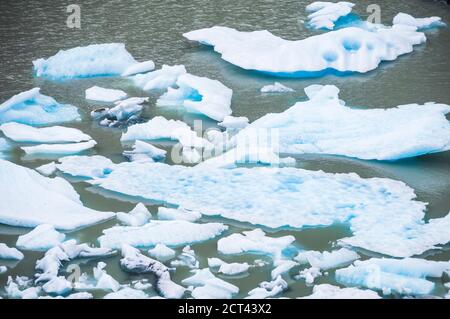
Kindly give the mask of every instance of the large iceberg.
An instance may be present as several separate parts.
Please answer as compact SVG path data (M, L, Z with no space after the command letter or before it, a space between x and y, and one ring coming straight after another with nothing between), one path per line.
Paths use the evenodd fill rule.
M57 177L52 179L41 175L35 171L0 159L0 189L2 189L0 196L0 222L7 225L27 227L34 227L41 224L50 224L61 230L73 230L101 222L114 217L114 213L97 211L83 206L79 196L68 182L61 178Z
M124 43L108 43L106 44L95 44L82 47L77 47L66 50L60 50L57 54L46 59L42 58L33 61L34 69L37 77L48 77L54 79L59 79L84 77L115 75L119 75L126 71L129 67L138 63L126 49Z
M77 129L57 126L38 128L23 124L11 122L0 125L0 129L6 137L16 142L48 143L64 143L88 141L92 139L90 136Z
M308 16L308 26L309 26L315 29L324 29L333 30L335 26L335 23L339 18L344 17L351 13L354 4L349 2L345 2L343 1L335 3L331 2L317 1L310 4L306 7L306 11L310 13Z
M232 90L227 87L217 80L212 80L208 78L195 76L191 74L184 74L179 76L176 82L177 88L173 88L169 87L167 92L160 97L157 101L157 106L181 106L185 108L187 112L202 114L217 121L222 121L227 116L231 115L232 111L230 107L232 95Z
M41 94L40 93L40 88L35 88L15 95L0 105L0 123L15 122L31 125L48 125L65 122L80 120L80 116L76 107L71 105L65 105L59 103L51 97Z
M309 100L297 103L282 113L274 113L268 114L253 122L231 139L230 145L235 145L241 142L251 141L260 134L278 134L279 140L279 151L283 153L296 154L311 153L340 155L362 159L393 160L449 150L450 146L450 124L445 115L450 112L450 106L445 104L427 103L423 105L414 104L402 105L387 109L354 109L344 105L343 101L339 99L339 89L332 85L312 85L304 88Z
M213 46L215 51L221 54L223 59L235 65L245 69L258 71L278 76L299 77L318 76L330 71L341 73L355 72L364 73L376 69L381 61L393 61L399 56L413 51L413 46L425 42L426 38L424 34L416 30L416 28L403 25L395 25L391 27L375 27L371 30L366 30L362 28L350 27L313 36L301 40L293 41L283 39L274 35L268 31L241 32L231 28L218 26L192 31L182 35L190 40Z

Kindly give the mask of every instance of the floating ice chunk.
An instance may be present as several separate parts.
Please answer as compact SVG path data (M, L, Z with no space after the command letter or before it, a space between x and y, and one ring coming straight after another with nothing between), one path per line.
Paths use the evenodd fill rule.
M148 251L148 253L151 257L155 258L160 261L166 261L171 259L175 257L176 256L176 252L172 249L163 244L157 244L156 246Z
M301 264L308 264L312 266L320 269L325 270L342 267L350 264L355 260L359 259L359 255L355 252L345 248L341 248L343 249L335 250L330 252L326 251L322 252L314 251L308 251L300 252L294 259Z
M33 230L26 234L19 236L17 241L16 246L21 249L28 250L45 251L60 244L65 238L65 234L56 231L53 225L45 224L41 224L34 228Z
M264 282L260 283L259 287L249 291L248 296L244 299L263 299L273 297L279 294L288 288L288 285L285 280L282 279L280 275L276 279L270 282Z
M148 282L148 279L144 279L140 280L134 281L132 283L134 289L142 290L146 290L152 287L152 284Z
M0 138L0 158L3 158L4 156L3 152L11 149L11 145L10 144L6 139L2 138Z
M75 284L75 289L80 290L98 290L111 291L115 292L119 290L122 286L116 280L105 271L106 264L103 262L99 262L95 268L93 268L93 279L88 278L84 273L80 278Z
M195 211L191 211L181 208L174 209L170 208L160 207L158 209L158 219L163 220L183 220L191 222L194 222L201 218L201 213Z
M40 294L41 288L39 287L27 287L29 282L20 282L22 281L20 277L18 277L14 281L12 277L8 277L7 286L6 284L5 290L8 298L15 299L34 299L38 298L39 292Z
M194 250L188 245L183 248L182 253L178 256L176 260L171 261L170 265L175 268L182 267L186 267L192 269L198 269L199 267L199 261L198 261Z
M278 93L293 92L295 91L291 88L285 86L278 82L275 82L274 84L263 86L260 91L263 93Z
M122 121L126 121L138 116L143 108L143 103L148 102L149 98L147 97L144 98L140 97L133 97L125 100L116 102L116 106L112 108L107 110L106 118L110 120Z
M132 161L143 162L150 162L162 160L166 157L166 151L156 147L148 143L142 141L136 140L133 146L133 150L129 151L123 151L123 155L128 158Z
M185 65L177 65L173 66L163 65L161 69L151 72L144 74L139 74L133 77L134 84L146 91L157 89L166 89L175 85L179 76L186 73Z
M155 66L154 62L152 60L148 60L143 62L137 63L130 66L120 75L125 76L129 76L134 75L140 73L145 73L154 70Z
M311 27L315 29L323 29L334 30L335 22L340 18L346 16L351 13L354 4L349 2L336 2L338 3L317 1L312 3L306 7L306 11L311 13L307 16L309 20L307 24Z
M224 238L219 239L218 244L217 242L219 252L225 254L257 253L272 255L276 258L280 257L282 255L282 251L290 245L296 239L292 236L285 236L276 238L267 236L261 229L255 229L251 231L246 231L241 234L236 233Z
M151 273L155 275L157 279L156 282L156 286L163 297L178 299L183 297L185 289L172 281L170 276L169 269L165 265L160 262L145 256L140 253L139 250L124 243L121 248L123 257L120 261L121 267L125 270L129 272L141 274L144 273Z
M420 30L423 29L427 29L437 27L441 27L446 25L442 20L441 22L441 18L436 16L425 18L415 18L412 16L408 14L404 13L398 13L393 19L393 24L396 25L404 25L411 26L415 27Z
M41 174L45 176L49 176L55 173L57 169L56 167L56 163L54 162L50 162L50 163L42 165L36 168L35 170Z
M182 159L183 163L191 164L195 164L200 162L202 160L202 156L199 151L194 148L190 147L183 147L182 150Z
M95 44L83 47L77 47L66 50L60 50L57 54L46 59L41 58L33 61L34 69L37 77L48 77L56 80L58 79L113 75L119 75L126 71L131 66L137 63L130 53L126 49L124 43L108 43L106 44Z
M37 128L23 124L11 122L0 125L0 129L6 137L16 142L50 143L58 143L79 142L91 140L91 137L77 129L59 126L55 126L42 128Z
M58 276L51 279L42 286L43 289L47 294L62 295L66 294L72 290L72 284L62 276Z
M8 247L6 244L2 243L0 243L0 259L7 259L18 260L22 260L24 257L23 253L21 252L17 249L12 247Z
M370 290L366 290L355 288L342 288L328 284L321 284L313 286L313 293L308 296L300 298L303 299L380 299L381 297L375 292Z
M291 260L287 260L279 259L274 262L275 267L271 272L271 277L272 279L276 279L277 277L289 272L292 268L298 265L298 263Z
M89 140L91 141L77 143L59 144L42 144L35 146L26 146L21 148L26 154L31 155L44 155L48 154L55 155L71 155L80 153L93 148L97 143L93 140Z
M132 300L139 299L148 299L148 295L144 292L142 290L134 289L129 287L125 287L118 291L109 293L102 298L105 299L134 299Z
M120 212L116 215L117 219L123 224L127 226L141 226L145 224L151 219L151 215L149 211L147 209L144 204L140 203L138 203L135 208L128 213L124 213Z
M439 262L413 258L399 259L372 258L364 261L357 261L352 265L347 268L336 270L336 280L340 283L349 286L365 287L370 289L379 290L385 294L389 294L393 293L417 295L429 294L434 288L434 283L424 278L427 277L441 277L444 271L450 266L450 262Z
M197 270L194 275L183 280L182 279L182 284L188 286L192 286L196 287L191 294L195 299L231 299L233 295L238 293L240 288L214 276L208 268L204 268L206 269Z
M240 131L234 138L234 144L241 140L246 140L261 133L276 129L279 136L279 151L283 153L298 154L308 153L340 155L364 159L393 160L449 150L450 146L450 125L445 114L450 112L450 106L443 104L427 103L423 105L413 104L403 105L388 109L353 109L344 105L338 98L339 89L332 85L319 86L315 85L304 90L311 100L304 102L299 102L282 113L267 114Z
M232 111L230 107L232 95L232 90L227 87L217 80L212 80L208 78L195 76L191 74L183 74L178 77L176 84L178 88L174 89L169 87L167 92L160 97L156 102L157 106L183 106L187 112L202 114L217 121L222 121L226 116L231 115Z
M351 27L341 29L306 38L298 41L291 41L280 38L267 31L241 32L231 28L217 26L193 31L183 34L183 36L190 40L213 46L215 51L222 54L222 59L247 70L255 70L279 76L298 77L321 75L326 72L331 70L339 72L358 72L363 73L376 69L381 61L393 61L399 56L413 51L413 46L425 42L426 38L423 33L417 32L415 28L395 25L391 28L382 27L369 31L361 28Z
M222 122L218 123L218 125L226 128L227 129L237 130L245 128L248 124L250 120L246 117L225 116Z
M121 90L115 89L109 89L101 87L95 86L92 87L85 90L85 98L88 100L98 101L105 102L114 102L120 100L121 100L127 97L127 93Z
M127 227L117 226L104 230L103 235L99 237L100 247L116 248L120 248L122 244L128 244L135 247L146 247L153 246L159 243L169 246L178 246L205 241L219 235L228 228L220 223L197 224L185 221L150 221L149 223L139 227Z
M0 105L0 123L14 122L31 125L47 125L78 120L81 120L80 116L75 106L60 104L52 98L46 95L40 94L40 88L34 88L32 89L18 94L12 97Z
M305 282L309 285L313 284L315 279L318 277L322 276L322 271L321 273L320 268L316 267L312 266L314 267L307 268L303 270L301 270L297 276L294 278L299 279L305 279Z
M0 267L0 275L6 272L7 271L7 267L2 265Z
M250 267L245 261L244 263L223 263L220 267L218 271L220 273L222 273L226 275L231 275L231 276L235 275L239 275L248 271Z
M58 161L61 163L56 165L57 169L65 173L75 177L82 177L87 178L102 177L110 173L114 164L111 160L105 157L98 155L92 156L69 156L61 158Z
M2 199L0 202L0 222L7 225L27 227L34 227L40 224L50 224L61 230L72 230L101 222L113 217L115 213L97 211L83 206L78 195L70 184L63 179L57 177L52 179L41 175L33 170L2 160L0 160L0 189L2 189Z

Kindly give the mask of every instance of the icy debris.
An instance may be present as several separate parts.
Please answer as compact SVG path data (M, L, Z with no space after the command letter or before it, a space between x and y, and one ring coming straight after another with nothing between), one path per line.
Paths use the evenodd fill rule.
M100 76L115 75L119 75L126 71L129 67L136 64L136 61L126 49L124 43L109 43L105 44L95 44L87 46L74 48L66 50L60 50L57 54L46 59L41 58L33 61L34 69L37 77L48 77L55 80L71 78Z
M318 277L322 276L322 271L321 273L320 268L316 267L312 266L314 267L306 268L304 269L299 272L299 275L295 276L295 279L305 279L305 282L309 285L313 284L315 279Z
M40 224L31 231L29 233L19 236L16 245L18 248L26 250L45 251L58 245L65 240L65 234L59 232L55 230L54 226L49 224Z
M142 226L148 222L151 218L151 214L145 206L144 204L140 203L138 203L133 210L132 210L128 213L124 213L120 212L116 214L117 219L123 224L127 226L132 226L136 227L138 226Z
M98 241L100 242L101 247L120 248L122 244L128 244L135 247L146 247L153 246L159 243L169 246L178 246L205 241L213 238L219 235L229 227L219 223L214 223L198 224L185 221L154 221L154 220L140 227L118 226L103 230L103 235L99 237Z
M221 82L204 77L200 77L190 74L184 74L179 76L176 83L177 88L173 88L169 87L167 92L160 97L156 102L157 106L183 106L187 112L202 114L217 121L222 121L226 116L231 115L232 111L230 107L232 95L232 90L225 86Z
M102 298L105 299L134 299L132 300L141 299L147 299L149 298L147 294L141 290L135 289L129 287L125 287L118 291L109 293Z
M308 21L307 25L315 29L324 29L333 30L335 26L335 23L339 18L344 17L351 13L354 4L349 2L343 2L343 1L335 3L331 2L326 2L318 1L310 4L306 7L306 11L310 13L308 16Z
M249 290L248 296L244 299L263 299L273 297L281 293L288 288L288 285L286 281L280 276L279 275L276 279L270 282L264 282L260 283L258 287L250 291Z
M88 100L98 101L105 102L114 102L120 100L121 100L127 97L127 93L121 90L115 89L109 89L97 86L92 87L85 90L85 98Z
M282 256L282 251L290 245L296 239L292 236L286 236L274 238L275 237L269 237L260 229L255 229L251 231L245 231L241 234L236 233L218 240L218 250L220 253L227 254L255 253L271 255L276 259Z
M179 76L186 73L185 65L175 65L173 66L163 65L161 69L151 72L144 74L138 74L132 78L135 84L136 85L146 91L158 89L166 89L175 85Z
M136 140L133 146L133 150L128 151L124 151L123 154L126 157L131 161L138 162L151 162L163 160L166 156L166 151L158 148L148 143L138 140Z
M50 162L50 163L42 165L34 169L36 170L36 171L45 176L49 176L55 173L57 169L56 167L56 163L54 162Z
M228 130L239 130L244 128L249 124L249 120L247 117L243 117L225 116L221 123L219 121L218 125L227 129Z
M195 287L191 293L192 297L196 299L231 299L233 295L237 294L239 291L238 287L227 282L214 276L208 268L203 268L205 269L196 270L194 275L183 280L182 279L182 284L187 286L191 286Z
M13 122L0 125L0 129L6 137L16 142L48 143L58 143L79 142L92 140L90 136L77 129L59 126L55 126L42 128L36 128L28 125Z
M75 284L74 288L77 290L100 290L117 292L122 286L111 276L105 271L106 264L103 262L99 262L95 268L93 268L93 278L89 278L85 273L81 276Z
M128 245L124 244L121 249L123 258L120 261L121 267L126 271L139 274L146 273L151 273L155 275L157 279L156 283L156 287L164 298L173 298L178 299L183 297L185 289L172 281L170 276L169 269L165 265L160 262L145 256L140 253L139 250Z
M132 97L125 100L115 102L115 106L111 108L104 107L96 109L91 112L91 117L99 121L99 125L113 127L118 126L122 124L129 124L136 121L139 117L143 108L143 103L148 102L149 98L147 97Z
M395 25L391 27L379 27L369 30L353 27L344 28L295 41L286 40L276 36L266 30L250 32L243 32L230 28L218 26L192 31L182 35L190 40L213 46L215 51L222 54L222 59L247 70L254 70L279 76L300 77L321 75L328 71L365 73L377 68L381 61L393 61L399 56L413 51L413 46L426 42L425 34L416 31L416 28L402 25Z
M12 247L8 247L6 244L2 243L0 243L0 259L7 259L18 260L22 260L24 257L23 253L21 252L17 249Z
M174 258L176 256L176 252L172 249L163 244L158 244L153 248L149 250L148 249L148 253L151 257L155 258L160 261L164 262Z
M328 284L322 284L313 286L313 293L310 295L299 299L380 299L381 297L375 292L370 290L366 290L355 288L342 288Z
M302 251L293 259L302 264L308 264L312 266L320 269L325 270L336 268L349 265L355 260L359 259L359 255L355 252L345 248L341 248L343 249L335 250L330 252L326 251L322 252L316 251Z
M291 88L285 86L278 82L274 82L274 84L263 86L260 91L263 93L278 93L293 92L295 91Z
M199 267L199 262L196 257L195 251L188 245L183 248L183 249L181 254L175 260L171 261L170 265L175 268L182 267L186 267L192 269L198 269Z
M194 222L200 219L202 215L199 212L187 210L180 207L176 209L172 208L159 207L158 210L158 219L163 220L183 220L191 222Z
M29 287L29 282L28 278L24 277L18 277L14 280L10 275L8 278L7 285L5 286L5 290L8 298L15 299L37 299L41 290L41 287Z
M51 97L41 94L40 93L40 88L34 88L32 89L15 95L0 105L0 123L14 122L31 125L48 125L65 122L76 121L81 120L80 116L76 107L71 105L65 105L59 103Z
M431 277L438 278L442 276L445 270L450 267L450 262L440 262L414 258L398 259L373 258L363 261L357 261L352 265L346 268L336 270L336 280L340 283L349 286L363 287L381 291L386 295L394 293L412 295L423 295L428 294L434 289L435 283L424 278Z
M137 63L130 66L123 72L122 72L121 76L129 76L134 75L140 73L145 73L154 70L155 66L154 62L152 60L148 60L143 62Z
M420 30L425 29L433 28L437 27L441 27L446 25L442 20L441 22L441 18L436 16L424 18L416 18L408 14L404 13L398 13L393 19L393 24L396 25L405 25L415 27Z
M423 105L413 104L403 105L388 109L353 109L344 105L344 102L339 99L339 89L332 85L313 85L304 89L310 100L303 102L299 102L282 113L276 113L268 114L253 122L234 137L234 145L239 141L245 141L275 128L279 135L279 151L283 153L298 154L309 153L341 155L363 159L394 160L431 153L445 151L450 149L450 125L445 115L450 112L450 106L443 104L427 103Z
M60 164L56 165L57 169L66 174L76 177L90 178L99 177L103 177L111 172L114 164L111 160L103 156L96 155L94 156L69 156L58 159Z
M93 140L89 140L91 141L77 143L57 144L41 144L36 146L32 146L20 147L24 152L29 155L48 155L46 154L55 155L71 155L80 153L88 150L94 148L97 143Z
M271 277L272 279L276 279L277 277L289 272L292 268L298 265L298 263L291 260L290 260L279 259L274 261L274 265L276 266L271 272Z

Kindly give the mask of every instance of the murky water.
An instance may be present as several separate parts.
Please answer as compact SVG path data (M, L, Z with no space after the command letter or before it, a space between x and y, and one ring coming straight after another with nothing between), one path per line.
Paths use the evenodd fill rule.
M273 78L245 71L223 61L212 50L188 42L182 37L182 33L199 28L220 25L248 31L266 29L287 39L299 39L315 34L305 28L300 21L306 18L304 8L309 1L228 1L206 0L174 1L76 1L81 7L81 30L66 28L66 2L44 1L23 1L2 0L0 4L0 39L2 46L0 53L0 102L15 94L37 86L60 102L77 105L83 117L83 122L66 125L79 128L99 142L94 153L106 156L117 162L126 160L121 155L123 148L119 141L121 130L101 127L89 119L89 112L97 106L84 100L84 90L94 85L123 89L131 96L147 96L126 79L108 77L54 82L33 77L31 60L51 56L59 50L96 43L124 42L132 55L139 60L153 59L159 68L163 64L184 64L190 73L219 80L234 90L232 106L234 116L246 116L253 120L269 112L281 112L305 97L302 89L311 84L336 84L341 90L341 97L348 105L369 108L385 108L408 103L434 101L450 104L450 29L446 28L427 32L427 43L416 48L413 53L402 57L367 74L339 77L331 75L315 79L275 79L293 88L297 92L275 95L263 95L258 91L262 86L274 82ZM427 218L443 217L450 211L450 151L396 162L364 161L332 156L297 156L297 167L328 172L355 172L364 177L387 177L403 181L415 189L419 200L429 202ZM437 15L450 23L450 8L444 2L411 0L395 1L379 1L382 23L389 24L395 14L402 11L419 17ZM291 234L296 237L296 244L299 248L320 250L331 249L333 241L351 234L344 224L325 228L274 232L276 236ZM85 205L98 210L113 211L129 211L134 204L122 198L106 197L88 190L88 184L81 182L73 182ZM225 279L241 288L238 297L243 297L260 282L270 278L271 264L265 267L252 269L248 277ZM0 288L4 285L8 276L22 275L33 276L35 263L42 253L25 252L25 259L0 277ZM160 92L150 94L150 104L144 112L145 119L160 115L192 123L194 116L154 107L154 103ZM103 228L111 227L115 222L111 221L67 235L82 242L95 243ZM216 239L192 246L199 257L201 267L207 267L207 257L217 256ZM119 270L118 257L107 258L107 271L123 284L143 276L131 276ZM29 230L0 225L0 241L14 247L18 235ZM313 288L300 281L290 279L290 288L282 296L296 297L310 294ZM24 157L23 153L15 149L9 159L18 164L34 168L49 161ZM440 251L430 252L423 257L436 260L449 260L450 252L446 247ZM237 257L219 256L227 261L251 261L266 257L246 255ZM98 260L79 260L82 270L90 273ZM362 16L367 16L366 7L372 1L359 1L354 10ZM188 269L179 268L173 278L178 282L189 275ZM318 278L317 283L335 283L333 271L326 276ZM225 235L247 229L248 225L233 224ZM442 296L446 291L439 283L434 294ZM158 207L148 205L154 213ZM294 268L291 272L293 276L299 270ZM14 264L0 261L10 267Z

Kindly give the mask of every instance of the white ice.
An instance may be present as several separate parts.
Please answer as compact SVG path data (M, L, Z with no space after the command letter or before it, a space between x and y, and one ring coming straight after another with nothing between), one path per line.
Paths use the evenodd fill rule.
M425 29L444 26L446 25L442 20L441 22L441 18L436 16L424 18L416 18L408 14L404 13L398 13L393 19L393 24L396 25L405 25L409 26L416 27L420 30Z
M6 273L8 269L6 266L0 265L0 275Z
M88 150L94 148L97 143L93 140L89 140L91 141L77 143L57 144L42 144L34 146L25 146L20 148L27 154L30 155L59 155L64 156L77 154Z
M359 255L355 252L345 248L342 248L338 250L334 250L330 252L326 251L322 252L316 251L302 251L293 259L302 264L308 264L311 266L316 267L320 269L325 270L342 267L350 264L355 260L359 259Z
M244 299L262 299L274 297L278 295L288 288L287 282L279 275L277 278L269 282L266 281L259 284L259 287L256 288L249 291L248 296Z
M141 112L143 108L143 103L148 102L149 98L147 97L132 97L125 100L115 102L115 106L108 110L108 115L114 118L119 121L124 121L137 114Z
M7 284L5 287L6 294L8 298L15 299L37 299L41 290L41 287L29 287L29 281L24 278L18 277L14 280L10 275L8 278Z
M297 279L304 279L306 283L306 284L310 285L314 283L315 279L323 275L320 269L320 268L312 266L313 267L303 269L298 273L300 274L295 277Z
M274 261L274 265L276 266L271 272L271 277L272 279L276 279L277 277L287 273L294 267L298 265L298 263L294 261L286 259L279 259Z
M129 287L125 287L118 291L109 293L102 298L105 299L134 299L132 300L141 299L147 299L149 298L147 294L141 290L135 289Z
M155 66L154 62L151 60L147 60L149 61L140 62L132 65L127 68L121 75L124 76L129 76L134 75L140 73L145 73L154 70Z
M23 253L21 252L17 249L13 247L9 247L5 244L4 243L0 243L0 259L22 260L24 257Z
M233 295L237 294L239 291L238 287L227 282L214 276L208 268L205 268L200 270L196 270L194 275L182 280L183 285L195 287L191 293L192 297L196 299L231 299Z
M318 1L310 4L306 7L306 11L311 14L308 15L308 25L315 29L324 29L333 30L336 21L341 17L346 16L351 13L354 4L349 2L343 2L343 1L335 3L331 2L326 2Z
M133 77L132 78L135 84L136 85L146 91L158 89L166 89L175 85L179 76L186 73L185 65L175 65L173 66L163 65L161 69L151 72L144 74L139 74Z
M163 160L166 156L166 151L162 149L156 147L151 144L138 140L136 140L133 146L133 150L125 151L124 150L123 155L132 161L143 162L151 162Z
M240 275L249 271L250 266L247 262L241 263L234 262L232 263L228 263L218 258L208 258L208 266L211 268L218 268L218 273L222 273L223 274L232 276L236 275Z
M273 84L264 86L259 90L263 93L280 93L293 92L295 91L291 88L285 86L278 82L276 82Z
M340 287L328 284L322 284L313 286L313 291L311 295L303 297L299 299L380 299L381 297L375 292L370 290L366 290L355 288L340 288Z
M114 164L111 160L105 157L98 155L92 156L69 156L58 159L59 163L56 165L57 169L65 173L75 177L91 178L98 177L102 177L106 175L111 171Z
M52 278L48 281L42 286L43 290L48 294L55 295L63 295L69 293L72 289L72 284L63 276L58 276Z
M171 261L170 265L175 268L184 267L186 267L190 269L198 269L199 267L199 262L196 255L195 251L189 246L191 245L188 245L183 248L182 252L176 259Z
M37 77L48 77L55 80L71 78L100 76L115 75L119 75L126 71L129 67L138 63L126 49L124 43L107 43L105 44L95 44L82 47L77 47L66 50L61 50L56 54L46 59L42 58L33 61L34 69Z
M65 234L59 232L55 230L54 226L49 224L40 224L31 231L23 235L19 236L17 241L16 246L21 249L26 250L45 251L58 245L65 240Z
M77 290L97 290L110 291L117 292L121 287L120 283L116 280L110 275L106 272L105 268L107 265L103 262L99 262L95 268L93 268L93 278L91 278L84 273L75 284L74 288Z
M159 207L158 210L158 219L163 220L183 220L191 222L194 222L200 219L202 215L198 212L194 211L190 211L182 208L176 208L178 209L171 208Z
M85 90L85 98L88 100L98 101L105 102L114 102L120 100L121 100L127 97L127 93L121 90L115 89L110 89L97 86L93 86Z
M219 121L218 125L227 129L236 130L242 129L246 127L248 125L249 121L248 117L243 117L225 116L221 123Z
M49 176L56 172L57 168L56 169L56 164L55 162L51 162L47 164L45 164L40 166L35 169L37 171L41 174L45 176Z
M155 258L160 261L164 262L174 258L176 256L176 252L172 249L163 244L158 244L153 248L149 250L148 249L148 253L151 257Z
M59 103L51 97L41 94L40 93L40 88L35 88L15 95L0 105L0 124L10 122L14 122L31 125L48 125L65 122L76 121L81 120L80 116L76 107L71 105L61 104Z
M151 215L147 208L146 208L144 204L140 203L139 203L134 207L136 208L132 209L129 213L118 212L116 216L119 221L124 225L137 227L138 226L142 226L148 222L151 218Z

